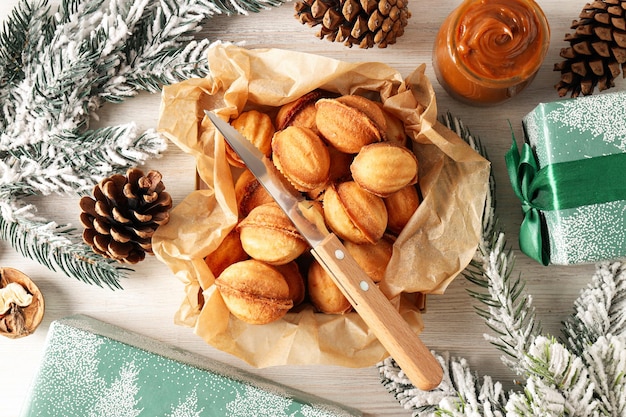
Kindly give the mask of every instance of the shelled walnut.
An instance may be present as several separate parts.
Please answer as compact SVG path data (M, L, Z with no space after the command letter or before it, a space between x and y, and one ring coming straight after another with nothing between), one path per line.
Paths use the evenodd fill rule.
M44 314L44 300L42 294L30 278L21 272L12 268L0 268L0 334L6 337L15 339L32 334L40 324Z

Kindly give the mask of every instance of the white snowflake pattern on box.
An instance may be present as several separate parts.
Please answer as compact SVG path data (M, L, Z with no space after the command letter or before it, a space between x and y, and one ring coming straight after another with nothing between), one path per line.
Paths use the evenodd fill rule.
M539 105L523 119L526 138L534 152L540 168L551 164L626 152L626 93L618 92L556 101ZM594 204L568 209L542 212L549 235L550 263L562 265L588 263L626 257L626 200L601 204ZM616 178L615 181L626 181L626 166L623 178Z
M361 416L359 412L259 378L221 363L171 347L86 316L78 315L52 322L40 368L21 413L21 417L232 417L348 417Z

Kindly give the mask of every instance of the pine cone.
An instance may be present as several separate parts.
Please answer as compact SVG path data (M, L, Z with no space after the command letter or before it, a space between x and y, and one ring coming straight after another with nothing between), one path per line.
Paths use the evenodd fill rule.
M603 0L586 4L579 16L580 20L573 21L571 28L575 29L575 33L566 35L565 40L569 42L572 46L561 49L560 56L566 60L555 65L553 70L561 72L561 81L554 86L562 98L571 90L571 97L592 94L596 86L600 92L615 86L614 80L622 71L626 77L625 69L626 55L626 0Z
M125 175L117 174L103 180L93 188L93 198L86 196L79 201L82 212L80 218L84 228L83 239L97 253L124 263L134 264L143 260L146 253L153 254L151 240L157 227L169 221L169 211L172 206L172 200L161 181L162 177L158 171L151 171L145 176L140 169L130 168Z
M396 39L402 35L411 15L408 9L408 0L356 0L304 0L295 4L296 18L303 24L307 24L312 27L322 25L317 35L321 39L325 38L331 41L344 42L348 47L356 44L363 48L370 48L376 45L381 48L396 42Z

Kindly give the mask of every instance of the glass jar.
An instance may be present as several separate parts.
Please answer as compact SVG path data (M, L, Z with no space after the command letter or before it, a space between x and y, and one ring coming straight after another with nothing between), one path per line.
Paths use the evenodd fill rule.
M438 81L451 96L460 101L474 105L491 105L502 102L516 95L530 83L543 62L549 46L550 31L547 19L538 4L532 0L466 0L449 15L443 23L436 38L433 53L433 65Z

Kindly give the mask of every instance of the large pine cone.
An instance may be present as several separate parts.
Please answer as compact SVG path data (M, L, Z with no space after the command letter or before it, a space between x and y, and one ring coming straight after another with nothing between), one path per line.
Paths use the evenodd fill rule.
M381 48L396 42L396 39L402 35L411 15L408 9L408 0L304 0L295 4L296 18L302 23L312 27L322 25L317 35L321 39L325 38L331 41L344 42L346 46L358 45L362 48L370 48L376 45Z
M172 200L161 181L162 177L158 171L150 171L145 176L140 169L130 168L125 175L117 174L103 180L93 188L93 198L86 196L80 200L80 206L83 211L80 218L84 228L83 239L97 253L120 262L134 264L143 260L146 253L152 254L152 237L157 227L169 221L169 211L172 206Z
M562 49L560 55L565 61L556 64L553 70L561 72L561 80L555 87L562 98L571 91L571 97L592 94L596 87L600 91L615 87L614 78L624 71L626 60L626 0L605 0L592 2L585 5L579 16L579 20L573 22L571 28L576 30L573 34L567 34L565 40L569 42L572 46Z

